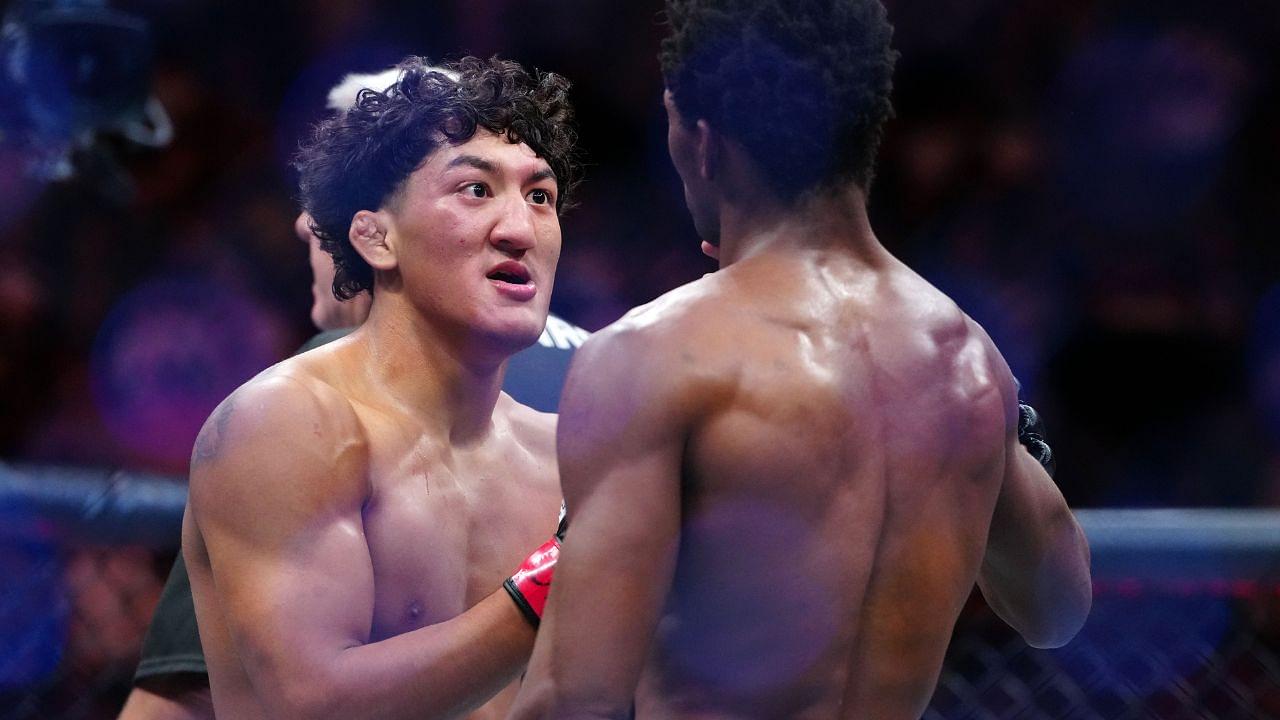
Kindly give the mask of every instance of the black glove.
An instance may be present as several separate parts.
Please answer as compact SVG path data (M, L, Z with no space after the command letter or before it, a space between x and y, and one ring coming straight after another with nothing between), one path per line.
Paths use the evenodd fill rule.
M1045 438L1046 433L1043 421L1036 410L1032 406L1019 401L1018 440L1027 450L1044 468L1051 477L1054 475L1056 467L1055 457Z

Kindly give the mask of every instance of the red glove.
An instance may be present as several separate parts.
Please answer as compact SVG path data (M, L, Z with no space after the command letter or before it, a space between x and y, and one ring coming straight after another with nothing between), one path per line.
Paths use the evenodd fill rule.
M518 607L533 626L537 628L547 600L550 585L563 538L567 529L567 509L562 501L557 531L553 538L532 553L510 578L504 582L504 586Z
M534 551L503 585L519 608L533 627L537 628L546 603L555 566L560 550L561 545L559 536L554 537Z

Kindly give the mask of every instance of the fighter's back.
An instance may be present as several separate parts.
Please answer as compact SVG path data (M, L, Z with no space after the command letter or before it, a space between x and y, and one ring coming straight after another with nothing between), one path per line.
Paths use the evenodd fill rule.
M681 337L695 371L717 383L686 444L682 477L682 527L675 577L638 694L639 717L756 718L918 718L929 700L956 617L974 585L1004 469L1008 415L1007 369L981 331L951 301L885 252L870 259L830 250L760 254L685 288L648 311L663 321L650 325L640 312L638 325Z

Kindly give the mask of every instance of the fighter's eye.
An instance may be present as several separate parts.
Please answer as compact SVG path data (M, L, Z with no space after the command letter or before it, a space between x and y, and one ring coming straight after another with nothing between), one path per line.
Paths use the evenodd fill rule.
M464 187L464 192L470 196L476 198L483 198L489 195L487 187L482 183L470 183Z
M550 204L552 201L552 197L549 191L541 189L535 189L529 193L529 198L532 203L540 205Z

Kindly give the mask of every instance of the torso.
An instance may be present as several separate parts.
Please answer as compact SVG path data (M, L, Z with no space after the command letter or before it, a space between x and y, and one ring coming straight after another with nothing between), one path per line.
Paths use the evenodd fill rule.
M374 578L374 606L369 642L375 642L455 617L495 591L531 550L543 543L554 529L561 499L554 455L554 417L524 408L503 394L494 412L494 429L485 440L460 448L424 430L419 422L364 388L343 383L342 356L351 340L344 340L282 363L267 373L287 373L304 383L322 386L322 395L341 399L353 411L358 434L368 453L367 485L360 489L362 524ZM223 627L202 627L201 632L218 706L252 706L253 691ZM514 683L469 718L503 718L517 689ZM206 559L190 568L193 587L210 582ZM202 619L220 614L216 608L201 614Z
M974 585L1003 469L1006 411L994 374L1001 368L978 331L948 299L894 259L872 269L835 252L760 256L729 267L637 314L641 323L678 327L708 376L732 379L689 436L684 466L683 528L676 576L639 691L637 707L640 718L918 718L929 700L956 617Z

